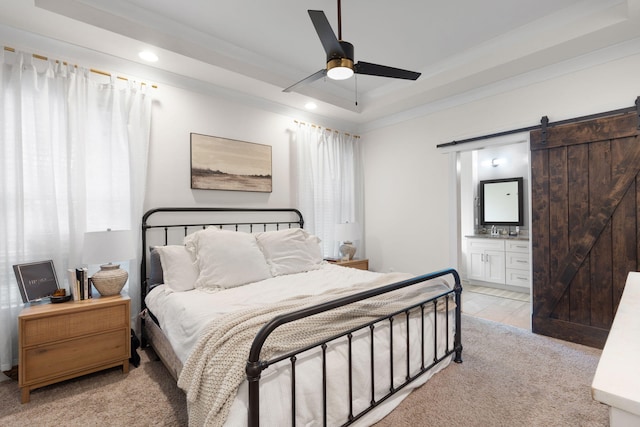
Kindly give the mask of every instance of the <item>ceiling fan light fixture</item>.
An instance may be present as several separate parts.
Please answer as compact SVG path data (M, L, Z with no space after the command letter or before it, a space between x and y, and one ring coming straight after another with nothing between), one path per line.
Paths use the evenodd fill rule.
M354 74L353 65L353 60L346 58L336 58L338 59L333 59L327 62L327 76L334 80L344 80L350 78Z

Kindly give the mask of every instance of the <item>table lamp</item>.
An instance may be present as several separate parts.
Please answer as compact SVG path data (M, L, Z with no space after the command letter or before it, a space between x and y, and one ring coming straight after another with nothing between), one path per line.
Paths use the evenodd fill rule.
M339 249L342 260L352 260L356 252L356 248L352 242L360 238L360 226L356 223L341 223L336 225L335 232L336 241L343 242Z
M102 296L118 295L124 286L128 278L128 274L126 270L120 269L119 264L113 264L113 261L128 261L134 257L134 252L133 241L131 231L127 230L123 230L113 231L109 229L105 231L95 232L88 232L84 234L83 263L90 265L101 264L99 271L92 275L91 280L95 287Z

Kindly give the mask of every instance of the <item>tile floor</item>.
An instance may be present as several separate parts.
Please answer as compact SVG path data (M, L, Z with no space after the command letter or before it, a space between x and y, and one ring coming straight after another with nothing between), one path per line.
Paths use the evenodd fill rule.
M462 312L468 315L495 321L524 329L531 330L531 306L529 294L505 291L497 289L480 287L481 286L463 285L462 302Z

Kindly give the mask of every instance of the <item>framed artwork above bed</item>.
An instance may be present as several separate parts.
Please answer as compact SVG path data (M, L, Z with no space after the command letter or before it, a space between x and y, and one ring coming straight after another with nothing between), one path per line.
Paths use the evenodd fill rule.
M261 192L272 192L272 147L268 145L253 143L206 135L191 133L191 189Z

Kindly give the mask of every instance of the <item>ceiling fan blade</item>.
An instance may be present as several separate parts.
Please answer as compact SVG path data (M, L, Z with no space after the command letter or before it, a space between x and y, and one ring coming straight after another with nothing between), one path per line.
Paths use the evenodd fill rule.
M340 44L323 11L315 10L308 10L309 15L319 37L327 56L327 60L335 58L342 58L346 56Z
M360 61L354 65L354 73L360 74L394 78L413 80L417 80L421 73L396 68Z
M296 87L311 83L325 76L327 71L326 69L321 69L315 73L292 85L283 90L283 92L289 92L295 89Z

